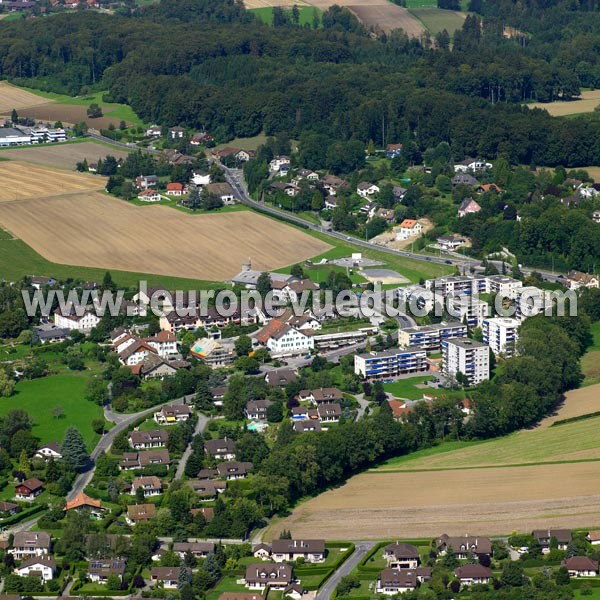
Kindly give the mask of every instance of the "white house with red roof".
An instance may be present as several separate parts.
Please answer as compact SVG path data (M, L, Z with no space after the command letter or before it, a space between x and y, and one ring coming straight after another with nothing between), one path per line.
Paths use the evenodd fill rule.
M159 193L155 190L151 189L145 189L140 192L137 197L140 200L146 202L156 202L160 201L161 197Z
M411 219L404 219L400 225L399 229L396 233L396 240L404 240L420 235L423 231L423 227L417 220Z

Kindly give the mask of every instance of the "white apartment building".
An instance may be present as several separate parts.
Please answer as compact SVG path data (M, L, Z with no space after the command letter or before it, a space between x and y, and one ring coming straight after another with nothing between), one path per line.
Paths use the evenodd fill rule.
M515 299L516 317L519 321L523 321L527 317L536 315L543 312L545 303L545 292L542 290L534 286L527 286L518 290Z
M489 307L487 303L469 295L458 295L449 299L447 310L452 317L467 323L469 327L481 327L484 320L488 315Z
M485 380L489 380L489 349L487 345L468 338L457 338L442 341L442 372L446 375L455 378L460 373L466 376L470 385L475 385Z
M496 294L500 294L504 297L511 299L515 298L518 292L523 286L521 281L505 275L494 275L486 277L486 292Z
M515 348L518 337L518 328L520 323L517 319L505 317L497 317L497 318L484 319L482 327L484 343L488 345L496 355L503 354L507 356L511 356L515 354Z
M457 337L465 337L467 334L467 326L461 322L443 323L399 329L398 334L398 344L402 347L417 346L430 352L440 352L442 340Z
M485 277L475 277L467 275L463 276L459 275L450 276L427 280L425 282L426 289L434 291L444 297L453 294L460 294L471 295L487 292L487 282Z
M412 285L404 287L398 288L396 292L399 301L405 304L407 310L413 311L418 310L423 311L424 314L427 314L433 310L435 303L435 295L433 290L417 285Z
M429 369L427 358L426 350L419 347L410 347L403 349L392 349L379 352L373 352L354 355L354 370L356 374L363 378L370 379L377 379L397 376L402 374L424 372Z
M78 316L72 308L69 312L58 309L54 313L54 322L57 327L72 330L76 330L85 333L90 331L97 326L101 318L92 312L85 310L81 316Z

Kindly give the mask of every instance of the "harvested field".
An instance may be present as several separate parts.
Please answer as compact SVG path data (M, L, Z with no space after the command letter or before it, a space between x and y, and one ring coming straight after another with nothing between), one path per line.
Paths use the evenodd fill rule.
M589 90L581 93L581 99L569 101L556 101L549 103L541 103L527 104L528 108L538 108L546 110L551 116L564 116L582 113L593 112L600 103L600 90Z
M398 29L403 29L408 36L415 37L419 37L426 30L423 24L411 14L408 10L390 2L386 2L379 4L348 4L347 6L367 28L371 28L389 33L393 30Z
M81 122L86 122L90 128L102 129L107 129L111 123L116 127L119 127L120 119L106 116L90 119L87 116L87 106L81 105L49 102L45 99L45 104L38 105L31 108L27 108L19 111L19 115L23 117L27 117L42 121L53 122L60 121L66 124L75 124Z
M263 216L245 211L207 215L189 215L165 206L134 206L124 201L98 193L65 195L0 204L0 226L14 234L47 259L56 263L217 281L227 280L239 271L242 263L251 257L254 269L266 270L280 268L329 250L331 246L298 230Z
M409 11L434 35L444 30L444 29L452 36L454 32L462 27L467 15L466 13L435 8L417 8Z
M58 144L35 146L25 146L0 150L0 158L8 158L18 160L24 160L36 164L52 166L57 168L74 169L77 162L87 159L88 163L95 162L100 158L104 159L107 155L111 155L118 159L127 157L128 152L93 142L86 142L79 143Z
M14 107L20 114L22 109L33 107L47 103L48 100L32 93L14 86L4 81L0 81L0 113L10 113Z
M291 7L295 4L300 7L305 6L309 6L308 3L301 0L297 1L291 0L244 0L244 4L246 8L250 10L255 9L278 6L285 7Z
M346 485L323 494L299 506L291 516L272 525L265 535L266 541L278 536L281 530L290 529L295 537L309 537L317 531L322 538L339 540L394 539L435 536L445 532L452 535L475 534L502 535L515 530L526 531L541 527L583 527L597 525L600 506L600 462L491 469L405 473L366 473L352 478Z
M29 198L36 199L41 197L102 189L105 184L105 179L95 175L72 172L10 160L12 161L0 162L0 204L4 203L17 206L8 210L18 211L21 201Z

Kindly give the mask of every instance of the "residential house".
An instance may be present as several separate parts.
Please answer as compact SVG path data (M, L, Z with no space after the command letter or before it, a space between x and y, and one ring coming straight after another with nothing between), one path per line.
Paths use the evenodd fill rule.
M317 172L307 169L300 168L296 173L296 177L297 181L306 179L311 182L315 182L319 181L319 175Z
M256 594L248 592L225 592L221 593L217 600L263 600L263 596L260 594Z
M566 567L571 577L596 577L598 574L599 563L597 561L585 556L573 556L562 561L561 565Z
M471 187L476 187L480 185L480 182L476 178L471 175L467 173L459 173L453 177L451 181L453 186L461 185L465 185Z
M38 342L42 345L48 343L59 343L68 339L70 335L70 330L65 328L60 328L52 323L44 323L39 326L33 328L32 337L32 342L34 343Z
M78 512L83 512L95 518L99 519L103 517L106 509L101 505L101 501L90 497L81 491L72 499L67 501L64 509L65 513L74 510Z
M204 190L208 193L213 195L217 197L226 205L231 205L235 203L235 198L234 191L230 184L225 182L220 183L209 183L204 186Z
M455 165L454 168L455 172L458 173L476 172L483 171L491 169L493 165L481 159L472 158L468 158L463 161Z
M95 313L85 309L75 311L74 307L65 307L64 311L60 306L54 311L54 322L56 327L71 330L76 330L86 334L98 325L100 318ZM77 312L82 313L77 315Z
M271 556L272 552L270 545L265 543L260 543L253 547L252 550L253 556L262 560L269 560Z
M274 182L269 186L274 190L282 192L291 197L295 197L299 193L300 189L299 187L291 183L284 182L278 181L280 182Z
M210 501L215 499L218 494L224 492L227 486L226 481L214 481L210 480L196 481L190 480L187 483L197 495L201 501Z
M401 222L399 230L396 233L396 239L400 241L404 240L420 235L423 231L423 227L417 220L411 219L405 219Z
M219 476L219 471L216 469L212 469L206 468L200 470L197 475L197 479L202 481L203 480L208 480L217 479Z
M154 567L151 571L151 582L154 584L160 584L165 588L178 588L180 567ZM186 570L190 571L192 570L188 569Z
M290 158L287 156L275 156L270 162L269 167L271 171L275 172L279 172L283 168L289 170L290 166Z
M48 555L51 547L51 537L49 533L45 532L26 531L22 531L14 534L12 546L7 552L11 554L18 560L33 556L38 557Z
M294 582L292 567L283 563L260 563L258 564L251 564L247 566L244 580L247 588L255 590L263 590L268 589L281 590L286 588L289 584Z
M236 462L233 461L229 462L225 462L217 464L217 470L220 477L226 480L231 480L244 479L253 468L253 463L249 462Z
M438 237L436 240L437 245L443 250L448 251L454 251L461 246L465 244L466 240L461 236L453 234L449 234Z
M466 198L460 205L458 209L458 217L461 218L469 214L479 213L482 207L472 198Z
M192 146L199 146L205 144L210 144L215 140L211 134L204 132L196 132L189 141Z
M207 440L204 445L205 452L210 456L216 460L228 461L235 460L236 456L235 452L236 450L235 441L230 439L224 438L226 439L219 439Z
M213 404L217 407L222 407L224 395L228 392L228 387L225 385L221 386L217 386L211 389L212 399Z
M553 538L555 539L559 550L566 550L572 539L571 531L567 529L549 529L547 530L533 530L532 533L533 538L540 544L543 553L548 553L551 547Z
M214 508L210 507L198 507L190 509L190 514L191 512L193 518L197 518L200 514L204 520L204 522L208 523L212 521L214 517Z
M417 548L410 544L397 542L385 546L383 555L387 562L389 567L393 569L415 569L419 566L420 556Z
M128 453L130 452L123 453L123 458L119 464L120 470L134 470L141 469L153 465L162 465L168 468L171 463L170 455L168 449L153 449L151 450L143 450L138 452Z
M305 420L293 420L293 427L294 431L300 433L321 431L322 427L318 420L310 419Z
M272 541L271 549L272 553L272 560L277 563L295 561L301 558L308 563L317 563L325 561L325 540L320 540L276 539Z
M366 216L369 220L373 218L377 209L377 203L373 200L368 200L364 205L360 207L359 211Z
M301 600L303 596L307 593L307 590L297 583L295 584L291 584L286 587L283 591L283 597L287 598L291 598L293 600Z
M600 210L596 210L592 212L592 220L596 223L600 223Z
M407 192L407 189L400 186L393 186L392 190L395 202L397 203L401 203L405 196Z
M156 504L136 504L134 505L128 505L127 510L127 515L126 520L129 525L133 525L138 522L143 522L148 521L156 516Z
M163 379L175 375L180 368L189 367L190 363L183 361L175 361L169 362L152 353L150 353L140 361L130 367L131 372L143 379Z
M591 288L600 288L599 279L597 275L589 274L577 271L569 271L567 278L567 283L569 288L573 290L578 289L582 287Z
M390 224L394 222L395 216L394 211L391 209L379 208L374 215L380 218L384 219Z
M235 159L239 162L247 162L254 157L255 153L253 150L242 149L235 153Z
M343 392L337 388L318 388L320 389L301 390L298 395L298 399L301 401L306 401L310 402L316 406L325 403L338 402L343 400Z
M272 354L282 356L305 354L314 348L314 337L306 332L299 331L288 324L284 323L277 319L272 319L267 325L253 335L256 340L267 347Z
M491 569L480 564L468 564L454 569L455 576L459 581L462 586L469 586L477 584L485 584L490 582L492 578L492 573Z
M265 381L272 387L284 387L288 384L292 382L297 380L298 376L294 370L287 368L280 368L269 371L265 374Z
M182 139L185 135L185 129L179 126L177 126L169 128L168 133L169 139L172 141L176 141Z
M396 143L392 144L387 144L386 149L386 157L389 158L394 158L401 155L402 150L403 146L401 143Z
M143 190L151 188L158 185L159 181L158 176L154 175L148 175L146 176L139 176L135 178L134 183L136 188Z
M356 189L357 194L363 198L367 198L371 196L380 192L380 188L375 184L363 181L364 182L359 183Z
M135 430L129 433L128 437L129 445L135 449L150 449L165 446L168 440L169 435L167 430L163 429L155 429L143 431Z
M17 500L28 501L32 501L44 491L44 484L38 478L31 478L19 483L15 487L15 497Z
M325 199L324 208L327 210L335 210L337 207L337 199L333 196L327 196Z
M431 579L432 569L428 568L402 569L388 568L381 571L376 582L375 593L392 596L416 590L421 583Z
M160 201L161 197L160 193L153 189L149 188L142 191L136 196L140 201L149 202L156 202Z
M321 181L322 186L324 190L327 194L331 196L336 196L337 192L343 190L349 186L348 182L336 176L332 175L326 175Z
M40 447L36 452L35 457L42 458L47 461L50 459L58 460L62 459L62 455L59 442L53 441Z
M185 404L178 404L174 405L167 405L163 407L158 411L154 413L154 419L157 424L169 425L186 421L192 416L193 412L191 407Z
M273 404L273 402L268 400L255 400L247 402L245 409L245 414L248 419L256 421L267 421L267 408Z
M110 575L116 575L122 582L125 569L125 561L112 559L91 560L87 572L89 580L95 583L106 584Z
M162 494L163 489L161 481L155 476L146 476L142 477L138 477L134 478L131 487L131 494L136 495L138 488L142 489L144 497L147 497Z
M19 510L19 505L10 502L4 501L0 501L0 517L5 518L12 515L17 513Z
M147 128L145 133L146 137L160 137L162 134L162 128L159 126L155 125Z
M176 182L169 182L166 187L166 191L167 195L174 196L182 196L184 193L184 185L180 183Z
M498 194L502 191L501 188L494 183L490 183L488 184L482 184L477 187L476 191L479 193L483 193L492 192Z
M118 352L118 356L119 362L125 366L129 366L132 367L144 361L151 355L156 353L154 348L142 341L134 337L133 340L129 345L122 344L123 349Z
M204 558L209 554L214 553L215 549L215 544L212 542L175 542L173 545L173 552L179 555L183 559L187 553L191 553L195 558Z
M318 418L321 423L337 423L342 415L342 411L341 406L337 403L325 403L323 404L319 404L317 408L317 412Z
M586 539L593 545L600 545L600 530L593 530L588 532ZM1 512L1 507L0 510Z
M462 536L452 537L444 534L436 540L436 546L439 553L443 556L450 547L458 559L463 560L469 558L469 554L480 555L491 555L492 548L490 539L486 537L474 536Z
M56 571L56 563L55 559L46 555L41 556L32 556L25 559L18 568L15 569L15 573L22 577L26 577L30 576L34 577L38 577L44 582L52 580Z

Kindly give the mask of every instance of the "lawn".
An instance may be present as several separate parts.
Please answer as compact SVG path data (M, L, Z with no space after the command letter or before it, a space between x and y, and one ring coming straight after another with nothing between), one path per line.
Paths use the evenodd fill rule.
M32 431L35 436L39 437L42 443L53 441L62 442L66 429L70 426L75 426L81 433L90 451L101 437L92 430L91 420L104 416L101 407L85 399L84 394L87 377L82 374L57 375L39 379L17 382L15 394L9 398L4 398L0 404L0 416L7 414L10 410L17 409L25 410L34 419L34 425ZM64 416L58 419L53 416L52 411L57 405L63 408Z
M582 385L585 386L600 383L600 320L592 325L591 329L593 337L593 342L584 355L581 360L582 373L584 374L585 378Z
M11 239L5 231L0 229L0 278L12 281L20 279L25 276L36 275L52 276L58 279L65 279L70 278L101 282L106 270L96 268L65 265L50 262L37 253L22 241L17 239ZM163 285L169 289L211 289L217 287L223 287L221 283L209 282L148 274L116 271L110 271L114 280L120 287L138 287L140 280L147 280L149 285Z
M319 25L321 22L322 14L320 10L311 6L298 6L299 14L299 25L303 26L307 24L312 27L315 11L318 17ZM272 26L273 20L273 11L272 7L265 7L263 8L252 9L248 11L254 14L264 23ZM291 9L284 9L284 12L291 18Z
M244 138L236 138L226 143L221 144L216 146L216 149L221 149L225 147L233 147L243 149L252 150L256 150L260 146L266 143L267 135L261 134L256 136Z
M437 0L406 0L406 8L410 9L433 8L437 8Z
M513 465L594 461L600 461L600 442L597 433L600 422L600 416L565 424L558 427L539 427L535 429L523 430L504 437L484 442L466 444L459 446L449 446L445 444L431 450L414 453L409 456L392 459L379 469L386 470L438 470L474 468L482 466L497 467L507 467Z
M242 585L237 584L236 582L239 576L233 575L225 575L217 585L211 592L206 595L206 600L217 600L222 593L227 592L247 592L248 590Z
M398 398L413 400L417 400L422 398L424 394L435 396L445 395L450 397L463 398L465 394L461 391L440 389L427 387L425 388L416 387L434 378L431 376L418 376L405 379L400 379L392 383L384 384L384 390Z

